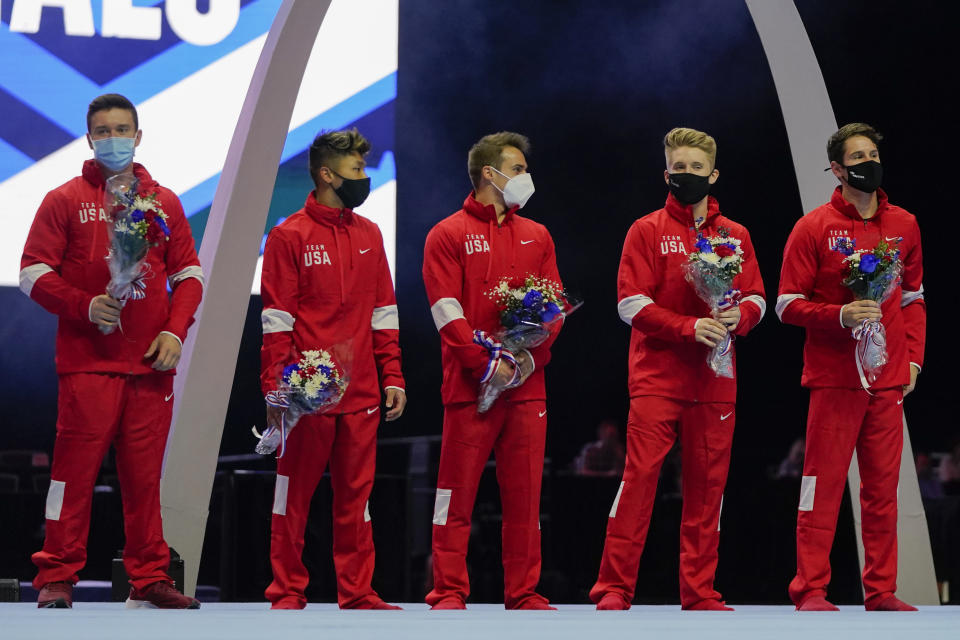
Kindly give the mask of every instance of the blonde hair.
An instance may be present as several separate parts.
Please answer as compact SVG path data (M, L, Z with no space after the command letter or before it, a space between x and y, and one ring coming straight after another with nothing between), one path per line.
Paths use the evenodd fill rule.
M682 127L678 127L669 131L665 136L663 140L665 153L681 147L690 147L700 149L707 155L711 163L715 168L716 162L717 146L714 138L704 132L690 128Z

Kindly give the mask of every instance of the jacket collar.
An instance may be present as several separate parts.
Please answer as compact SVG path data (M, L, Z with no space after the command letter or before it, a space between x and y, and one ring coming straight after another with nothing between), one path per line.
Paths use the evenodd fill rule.
M100 166L98 162L94 159L89 159L84 162L81 175L88 182L95 187L101 188L105 186L106 181ZM138 192L143 193L154 189L159 185L147 171L144 166L138 163L133 163L133 174L139 181Z
M311 191L308 195L304 207L305 210L310 217L317 222L329 226L343 226L352 223L354 215L353 210L346 208L335 208L327 206L318 202L315 197L315 192Z
M463 203L463 210L469 214L483 221L488 221L497 222L497 217L495 205L485 205L476 200L475 195L475 191L471 191ZM510 222L516 212L520 206L515 206L508 209L501 224L506 224Z
M669 215L682 223L691 227L696 227L693 218L692 205L683 205L674 197L672 193L669 193L664 207ZM700 226L701 228L711 226L712 220L720 214L718 201L712 196L708 196L708 208L706 218Z
M842 194L842 190L841 186L837 186L831 198L831 205L839 212L848 217L860 221L862 218L856 207L851 203L845 200ZM881 189L877 189L877 195L878 205L876 213L871 219L877 219L888 207L888 195Z

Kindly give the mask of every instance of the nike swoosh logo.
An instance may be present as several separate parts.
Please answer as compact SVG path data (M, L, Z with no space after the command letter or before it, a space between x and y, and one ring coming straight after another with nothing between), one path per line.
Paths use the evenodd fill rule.
M888 243L890 242L903 240L902 239L901 237L886 237L885 239Z
M903 398L899 399L896 404L898 405L902 405L903 401Z
M522 240L520 241L521 245L525 245L534 242L534 240Z
M546 410L539 412L539 417L541 417L541 418L545 416L547 412Z
M720 418L721 421L723 421L730 417L733 413L732 411L725 415L721 415Z
M169 394L171 395L165 396L164 400L167 401L168 401L172 398L174 394L173 393Z
M359 250L359 253L362 255L371 250L370 248L367 249Z
M379 407L373 407L375 408L367 409L367 414L369 415L374 413L379 410Z

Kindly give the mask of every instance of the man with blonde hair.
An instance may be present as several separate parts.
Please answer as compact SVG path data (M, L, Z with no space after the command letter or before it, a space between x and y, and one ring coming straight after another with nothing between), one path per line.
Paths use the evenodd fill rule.
M598 580L589 594L599 610L629 610L635 591L638 568L646 537L662 461L679 437L681 451L683 504L680 549L680 599L684 610L729 610L713 586L718 559L719 521L733 435L736 393L735 358L732 377L720 377L706 364L709 351L730 335L743 338L761 319L765 310L763 285L747 228L721 215L717 200L707 193L719 174L715 167L716 143L708 134L688 128L675 128L664 137L666 164L664 179L670 190L664 207L635 221L625 239L618 277L619 316L632 327L629 360L630 411L628 420L626 469L609 515L605 545ZM714 313L685 279L682 266L700 239L718 235L723 230L743 251L742 272L733 279L733 288L741 290L741 303Z

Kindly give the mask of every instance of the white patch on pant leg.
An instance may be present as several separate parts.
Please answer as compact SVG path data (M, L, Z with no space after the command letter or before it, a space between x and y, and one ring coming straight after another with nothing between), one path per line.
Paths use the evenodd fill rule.
M286 512L289 478L290 477L278 474L276 478L274 503L272 513L275 514L285 516Z
M49 520L59 521L63 503L65 487L65 482L53 480L51 480L46 501L46 509L45 518Z
M615 518L616 516L619 503L621 496L623 490L625 485L625 481L621 481L619 488L609 514L609 518Z
M442 489L438 488L436 494L434 515L433 520L433 524L442 526L446 525L451 498L452 490L448 489Z
M815 476L803 476L802 481L798 511L812 511L814 507L815 490L817 477Z
M364 522L370 522L371 518L369 508L369 501L367 501L365 506L364 513Z
M720 519L721 521L723 502L723 496L721 496L720 508L718 514L717 530L718 532L721 530Z

